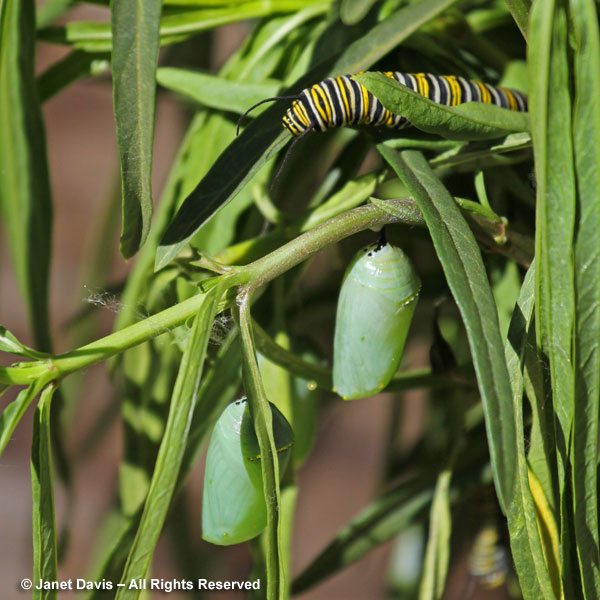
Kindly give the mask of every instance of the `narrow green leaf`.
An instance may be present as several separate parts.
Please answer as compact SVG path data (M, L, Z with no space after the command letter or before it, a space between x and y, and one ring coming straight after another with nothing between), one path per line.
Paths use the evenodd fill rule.
M257 28L223 69L225 75L240 81L245 80L264 81L273 75L281 61L285 52L289 51L289 47L284 41L290 34L302 31L304 24L325 11L321 3L313 4L308 3L306 7L295 13L271 18L265 21L263 25ZM285 79L289 82L295 80L299 75L292 76L294 72L302 73L306 70L303 66L306 61L301 59L296 62L289 76ZM310 48L314 48L314 39L304 49L310 52ZM315 26L314 30L317 40L319 28Z
M41 6L37 8L36 17L36 24L38 28L44 27L45 26L52 22L63 14L76 3L76 0L45 0Z
M186 245L208 218L214 214L238 194L243 187L258 171L263 165L288 143L290 135L281 129L280 120L280 108L272 107L255 119L228 147L219 157L209 171L187 198L179 209L165 233L156 252L155 269L160 269L171 261Z
M484 410L495 483L501 505L505 509L512 496L515 468L515 437L510 389L499 328L497 311L479 249L472 234L453 199L432 171L423 156L415 151L397 152L380 143L377 149L400 177L419 206L429 230L435 249L460 312L466 329Z
M212 324L221 294L221 287L218 285L204 296L203 302L194 320L181 363L172 397L168 418L139 527L120 581L126 585L119 588L116 598L121 600L139 597L140 590L128 590L127 586L131 580L145 578L174 492L183 457L202 374Z
M372 196L378 184L382 182L382 176L376 173L372 172L360 176L354 179L347 178L343 186L335 193L324 202L315 208L304 217L298 230L301 232L307 231L347 210L358 206Z
M139 512L135 517L126 517L116 508L107 515L102 524L100 540L96 543L96 551L100 552L94 563L94 567L92 571L94 580L99 581L104 580L114 582L118 581L123 571L129 551L134 540L140 516ZM85 600L106 600L107 590L95 589L90 591L84 596Z
M31 464L33 507L33 600L52 600L57 598L57 590L43 590L36 589L41 581L52 582L57 581L57 547L52 468L51 432L50 425L50 414L52 396L56 388L55 384L50 384L43 390L34 418Z
M247 394L260 450L264 493L267 510L267 525L265 533L266 549L266 567L267 585L266 596L267 600L283 600L286 594L287 584L285 575L288 569L284 565L280 543L281 513L281 503L279 465L277 448L274 439L271 409L263 387L255 349L250 311L250 299L246 293L238 304L239 311L237 316L242 344L242 370L245 390Z
M436 168L442 166L449 167L473 163L473 169L481 168L484 160L490 158L495 158L507 153L528 150L532 147L531 138L528 133L515 133L507 135L500 143L494 143L483 149L475 149L481 145L467 144L434 157L429 163Z
M13 433L31 402L40 390L38 385L32 383L29 387L21 391L15 400L5 407L0 417L0 457L9 442Z
M205 8L208 7L229 7L233 5L243 4L249 1L247 0L164 0L164 6L187 7ZM108 5L111 0L90 0L96 4ZM273 0L271 1L285 3L286 0Z
M525 355L524 388L531 407L532 414L527 457L528 466L539 482L552 509L558 514L559 496L558 476L556 466L556 432L553 412L546 409L552 402L549 382L544 376L543 370L544 364L540 359L537 350L535 334L535 328L531 326Z
M574 541L572 537L573 518L569 466L574 410L575 386L572 357L575 305L573 256L575 212L575 182L571 115L569 56L566 0L536 0L532 5L529 29L530 109L537 189L536 214L536 247L537 275L535 320L538 346L543 360L548 363L552 392L557 434L558 479L560 488L560 509L562 574L567 598L578 595L578 580Z
M566 15L559 0L552 0L552 6L544 2L537 2L533 8L530 53L533 86L531 98L532 127L536 170L537 198L536 254L538 258L538 301L536 305L536 322L541 346L549 359L557 414L568 446L573 407L574 389L570 353L574 308L573 273L573 238L575 211L575 191L570 119L571 109L569 95L566 38L567 30Z
M442 597L444 590L449 561L450 548L451 521L449 491L452 472L449 468L439 474L436 484L430 512L429 535L424 560L422 577L419 592L419 600L437 600Z
M155 268L160 268L167 264L180 252L203 223L233 198L257 171L289 141L290 135L281 130L281 107L272 107L260 116L229 146L183 203L164 236L156 253ZM407 37L423 24L452 4L456 0L425 0L401 9L351 45L333 65L323 63L301 79L285 93L293 94L329 75L359 71L368 67Z
M97 75L107 71L110 67L110 57L106 54L100 53L96 54L92 53L87 53L75 50L66 55L66 56L53 64L37 78L37 86L40 99L42 103L49 99L66 87L77 80L86 76Z
M370 9L375 4L375 0L342 0L340 7L340 20L346 25L354 25L362 20L366 15Z
M338 59L331 71L332 75L356 73L369 67L397 46L423 25L457 2L457 0L421 0L403 7L374 27L365 35L351 44Z
M14 354L35 359L43 358L48 356L47 354L38 352L35 350L23 344L8 330L2 326L0 326L0 351Z
M120 244L121 254L126 258L132 257L143 244L149 232L153 210L152 188L151 184L155 102L155 80L159 43L159 28L162 0L111 0L111 27L113 38L112 65L114 110L122 181L122 230Z
M324 389L331 390L332 386L332 377L331 370L321 366L310 363L297 356L279 345L255 322L253 322L253 332L257 350L272 362L282 367L293 374L314 382Z
M249 82L229 80L222 77L190 70L172 67L159 67L156 75L158 84L179 93L184 94L200 104L210 107L239 114L244 112L251 106L266 98L277 95L281 87L281 82Z
M425 519L434 493L433 483L415 480L404 483L399 489L388 493L365 508L342 529L332 541L328 544L292 582L292 594L299 594L352 563L419 520Z
M512 553L524 598L534 600L540 596L548 600L560 599L560 576L557 580L552 578L550 570L553 566L555 575L558 564L548 565L545 561L529 482L527 462L526 458L522 407L524 382L523 373L529 330L532 326L535 297L535 263L532 263L523 283L521 289L509 328L505 350L506 361L512 389L512 404L514 408L513 425L515 430L516 458L517 463L513 498L507 509L507 516Z
M221 346L213 363L203 378L196 403L184 456L181 467L178 486L183 484L207 438L208 434L218 417L228 404L234 400L241 384L241 350L237 332L234 328Z
M191 121L187 131L182 141L164 186L148 239L138 255L129 277L121 299L121 308L114 325L114 331L121 330L139 319L137 308L141 303L145 302L149 280L153 271L154 254L161 238L177 205L178 195L181 185L182 173L187 162L187 158L195 138L199 135L206 120L206 114L198 113Z
M122 364L123 378L126 382L120 402L124 433L123 455L119 469L119 493L120 507L123 514L129 517L135 515L143 505L148 491L167 416L169 399L172 392L181 354L171 335L167 334L131 349L125 353ZM162 282L157 281L155 285L160 286ZM152 310L153 306L149 303L148 308Z
M372 72L353 77L382 102L385 107L393 113L405 116L417 128L428 133L439 135L448 139L461 141L468 140L481 140L499 138L511 133L528 131L528 119L526 114L479 102L467 103L452 107L445 106L434 102L381 73Z
M207 173L223 151L236 136L236 128L227 115L219 112L211 112L196 136L191 141L190 147L181 171L181 185L178 196L178 204L184 198L194 186L198 178ZM191 241L191 245L202 252L213 256L233 242L236 236L238 222L242 214L253 202L252 189L253 185L261 185L270 171L266 170L257 174L252 181L252 185L246 188L213 219L203 224Z
M578 219L574 256L575 290L577 316L575 342L576 393L574 410L572 466L576 539L585 597L589 600L600 597L600 569L598 503L597 491L597 475L596 471L600 386L600 348L598 344L600 337L600 103L600 46L597 5L591 0L570 0L570 6L575 48L573 52L575 87L573 121L573 133L578 199Z
M293 12L306 8L308 4L321 5L321 12L327 12L331 0L257 0L240 3L239 5L191 10L181 10L164 16L154 24L159 28L160 46L184 40L197 33L239 21L263 17L282 12ZM91 52L110 52L113 48L115 33L108 23L73 21L61 26L50 26L39 30L38 36L46 41L71 45L76 49Z
M540 537L545 562L549 571L549 577L556 597L561 598L565 598L562 589L560 558L560 547L558 529L553 511L551 509L539 480L529 468L527 471L530 489L534 504L536 520Z
M281 545L282 563L284 567L284 579L286 586L284 592L284 598L290 598L291 592L290 567L292 563L292 542L295 511L298 493L298 487L295 485L288 485L281 490Z
M506 3L517 25L526 39L527 39L527 31L529 16L529 12L531 5L531 0L506 0Z
M35 17L33 0L4 0L0 5L0 206L17 279L28 314L36 346L43 351L49 351L51 345L48 309L48 285L51 248L52 208L45 142L45 132L35 84L34 69Z

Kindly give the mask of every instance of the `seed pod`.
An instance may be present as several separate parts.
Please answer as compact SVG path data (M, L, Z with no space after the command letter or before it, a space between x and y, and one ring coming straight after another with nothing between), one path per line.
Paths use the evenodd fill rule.
M346 271L338 300L334 342L333 381L335 391L344 399L354 399L370 396L383 390L398 368L421 285L419 278L408 258L402 250L383 241L378 244L373 244L364 248L356 255Z
M206 541L220 545L231 545L246 541L260 534L266 526L266 505L264 496L259 446L247 400L243 398L232 403L223 412L215 425L208 448L204 482L202 514L202 536ZM290 456L293 442L293 432L288 422L274 405L270 403L272 414L274 439L278 451L280 476L284 473Z

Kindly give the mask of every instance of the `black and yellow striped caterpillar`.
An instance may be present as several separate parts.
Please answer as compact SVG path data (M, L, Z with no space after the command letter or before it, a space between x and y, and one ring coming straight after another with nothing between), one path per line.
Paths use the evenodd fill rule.
M293 136L299 136L311 130L324 131L329 128L362 124L400 129L411 125L405 117L390 112L362 85L349 75L329 78L302 91L295 100L283 118L283 125ZM395 80L416 92L441 105L452 106L472 101L492 104L515 111L527 111L527 98L519 92L456 76L439 76L422 73L412 74L396 72L383 72L386 76Z
M243 114L239 122L253 109L266 102L281 100L295 100L283 118L283 125L293 136L300 136L312 131L324 131L330 128L364 124L401 129L411 125L405 117L391 113L364 86L353 79L353 75L344 75L327 79L301 91L297 96L287 96L268 98L254 105ZM441 76L423 73L384 72L383 74L395 80L436 103L447 106L454 106L468 102L483 102L516 111L527 112L527 97L520 92L452 75Z
M266 102L282 100L293 100L292 106L287 110L283 118L283 127L296 138L286 155L273 183L273 186L295 145L303 136L312 131L325 131L330 128L360 125L384 126L395 129L401 129L411 125L405 116L392 113L384 107L382 103L351 75L343 75L336 77L332 77L303 90L297 96L283 96L264 99L247 110L239 119L237 131L246 115L258 106ZM527 96L517 91L452 75L441 76L424 73L414 74L388 71L382 73L440 105L451 106L469 102L481 102L516 111L527 112Z

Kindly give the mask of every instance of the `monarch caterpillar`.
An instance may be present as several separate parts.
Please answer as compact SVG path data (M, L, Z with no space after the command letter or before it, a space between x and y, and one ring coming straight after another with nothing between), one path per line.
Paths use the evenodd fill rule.
M246 541L260 534L266 526L267 515L263 488L259 446L247 400L243 398L229 405L216 422L208 448L204 481L202 515L202 536L206 541L220 545L231 545ZM290 456L293 443L293 432L287 420L274 405L270 404L272 412L273 432L279 458L279 473L283 474Z
M338 301L334 337L333 382L335 391L346 400L370 396L381 391L389 382L399 365L421 285L419 278L408 258L401 249L388 244L383 235L380 242L366 247L359 251L350 264L345 273Z
M503 538L501 514L492 486L487 486L479 491L474 512L477 517L478 524L469 555L468 559L471 582L470 588L471 594L463 594L467 598L471 597L476 585L491 590L506 584L510 569L510 557Z
M305 135L312 131L325 131L330 128L365 124L400 129L412 125L404 116L392 113L364 86L353 79L353 75L343 75L328 78L303 90L297 96L283 96L264 99L251 107L240 117L237 129L238 133L242 121L248 113L258 106L266 102L282 100L293 100L292 106L287 110L282 121L283 127L297 139L290 147L273 182L274 185L296 143ZM425 73L405 73L388 71L382 73L414 91L441 105L452 106L468 102L483 102L516 111L527 112L527 97L517 91L452 75L441 76Z
M486 522L476 535L469 558L469 567L470 573L484 588L493 589L501 586L505 583L509 568L509 560L507 550L501 542L500 535L496 522Z
M293 136L300 136L312 130L323 131L329 128L363 124L400 129L410 126L408 120L402 116L391 112L361 84L354 80L350 75L329 78L302 91L294 101L283 118L283 125ZM492 104L515 111L527 111L527 98L519 92L456 76L440 76L423 73L384 72L383 74L416 92L441 105L452 106L472 101Z

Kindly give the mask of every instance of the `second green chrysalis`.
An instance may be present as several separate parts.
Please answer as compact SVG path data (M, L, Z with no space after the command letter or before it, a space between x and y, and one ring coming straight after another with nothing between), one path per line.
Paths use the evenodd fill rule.
M371 396L383 390L398 368L421 286L420 279L406 254L399 248L387 243L383 236L380 243L370 245L359 251L350 264L344 276L337 307L334 344L333 379L334 389L343 399L353 399Z
M232 403L225 409L215 424L208 447L204 483L202 511L202 536L206 541L220 545L232 545L252 539L262 532L267 523L267 512L264 494L260 450L247 400L243 398ZM274 439L278 451L280 476L284 474L291 452L293 433L291 427L280 411L270 402Z

